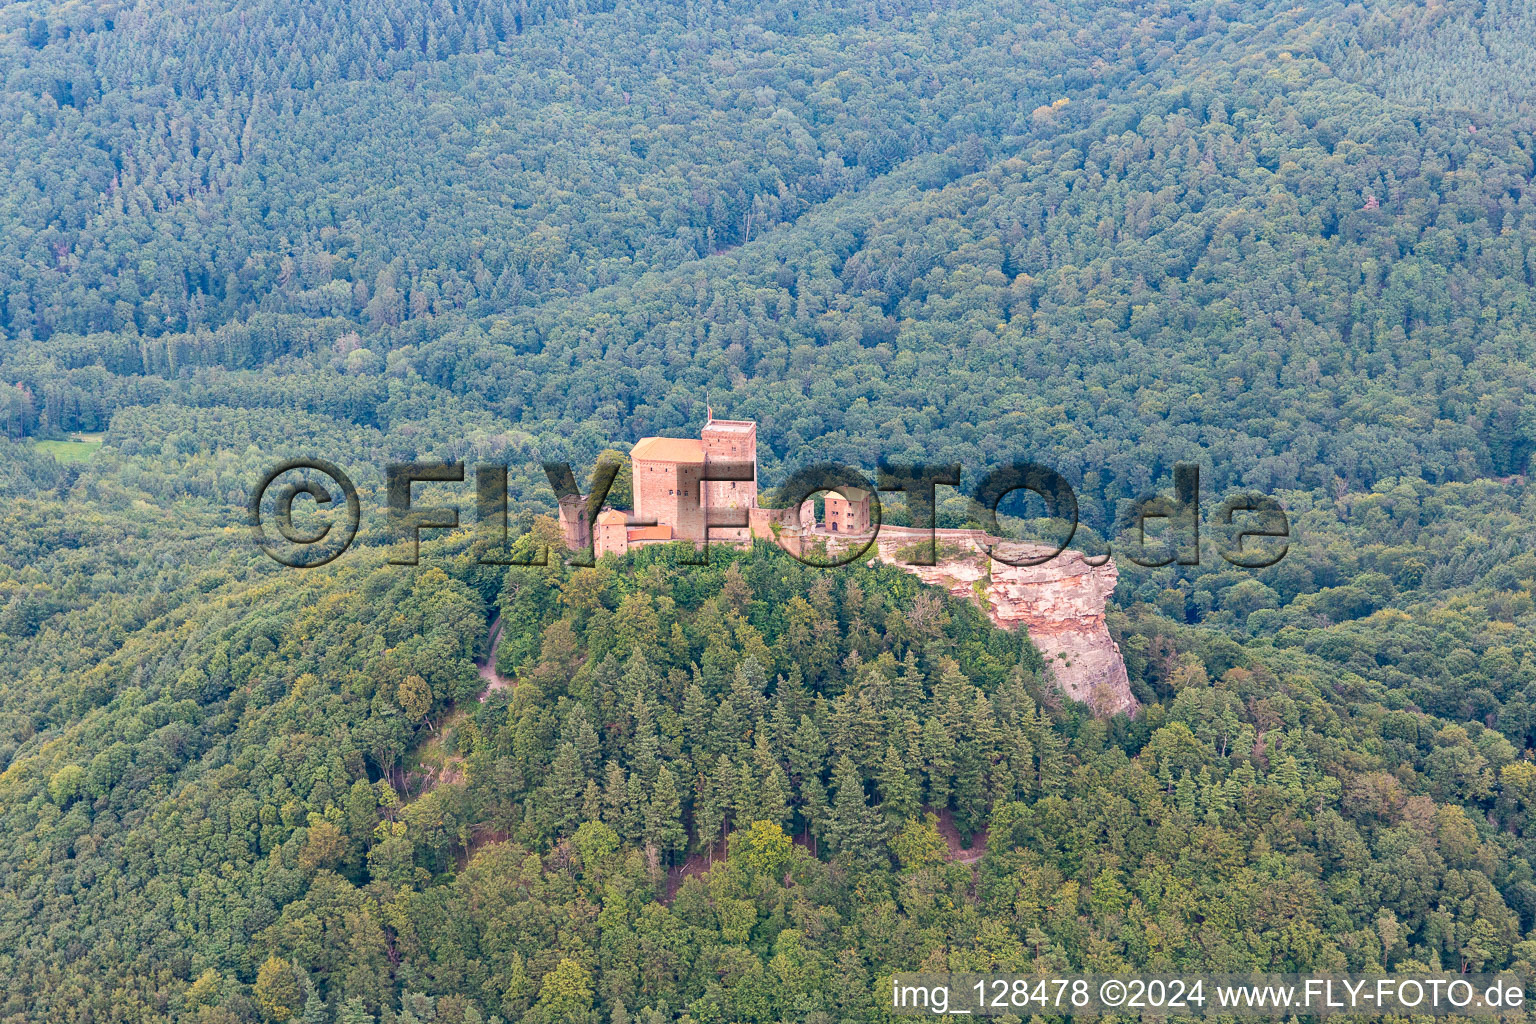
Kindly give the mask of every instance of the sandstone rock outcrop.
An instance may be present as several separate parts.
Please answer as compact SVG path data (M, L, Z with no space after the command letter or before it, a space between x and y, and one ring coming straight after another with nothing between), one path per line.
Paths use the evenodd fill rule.
M932 566L909 565L913 545L927 537L922 531L884 525L876 542L879 560L897 566L949 591L955 597L983 605L994 623L1006 629L1024 628L1044 658L1052 681L1068 696L1091 705L1097 714L1134 713L1137 707L1119 649L1110 635L1105 618L1105 603L1117 584L1118 572L1112 559L1094 567L1078 552L1069 550L1038 566L1014 566L995 560L986 553L994 547L1003 557L1017 559L1019 553L1044 554L1050 549L999 541L978 531L937 530L938 562Z

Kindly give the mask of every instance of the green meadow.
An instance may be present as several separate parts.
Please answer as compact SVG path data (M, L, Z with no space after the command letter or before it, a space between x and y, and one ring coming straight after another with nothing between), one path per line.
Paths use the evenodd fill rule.
M61 463L82 463L90 460L103 444L103 435L99 433L92 434L79 433L72 434L69 440L42 440L35 442L35 447L39 450L50 454Z

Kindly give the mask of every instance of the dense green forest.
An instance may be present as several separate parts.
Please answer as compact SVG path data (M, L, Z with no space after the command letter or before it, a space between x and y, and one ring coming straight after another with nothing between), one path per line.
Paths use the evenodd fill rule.
M1536 971L1536 493L1527 479L1536 442L1536 9L1528 2L789 0L434 0L428 3L25 1L0 13L0 1021L362 1024L883 1022L882 980L899 971ZM1141 713L1105 721L1059 696L1028 640L888 566L814 570L764 546L692 567L664 548L584 569L484 564L482 535L428 533L419 567L389 565L382 467L403 458L508 464L515 549L525 555L554 536L545 460L579 467L646 434L696 435L705 407L756 423L765 486L816 460L961 462L963 486L941 492L941 522L968 523L966 494L989 468L1033 458L1071 480L1093 545L1180 462L1200 463L1207 511L1238 488L1275 495L1292 521L1289 554L1270 568L1121 566L1109 616ZM333 459L358 482L365 517L355 549L321 570L283 570L251 544L244 504L270 465L296 455ZM417 488L472 521L472 485Z

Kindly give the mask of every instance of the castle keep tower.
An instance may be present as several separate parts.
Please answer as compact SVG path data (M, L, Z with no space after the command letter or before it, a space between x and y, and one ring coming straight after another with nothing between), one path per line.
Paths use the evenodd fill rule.
M715 420L710 413L699 439L654 437L643 438L631 449L635 521L656 523L655 530L630 525L628 542L682 540L703 543L710 510L737 509L743 525L736 527L713 526L708 535L710 542L746 544L751 542L746 516L757 504L756 453L756 424L752 421ZM747 480L703 480L705 467L712 464L732 463L749 467Z
M751 465L752 479L739 481L710 480L704 483L705 509L735 509L741 511L743 524L747 510L757 507L756 450L756 421L716 420L711 412L700 434L705 463L746 463ZM750 538L748 526L717 528L711 530L710 539L725 543L748 543Z
M697 439L646 437L636 443L631 452L636 520L671 526L673 539L702 542L704 538L704 514L700 490L705 460L703 443Z

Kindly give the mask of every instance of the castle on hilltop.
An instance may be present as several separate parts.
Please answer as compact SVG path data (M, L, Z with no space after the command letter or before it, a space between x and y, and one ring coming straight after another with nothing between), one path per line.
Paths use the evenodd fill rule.
M644 437L631 449L634 503L633 515L609 507L600 513L591 528L594 556L622 555L639 546L680 541L748 546L753 538L777 541L797 551L807 535L821 533L843 536L870 533L869 493L850 488L847 497L832 491L824 498L825 527L817 531L812 503L807 500L798 511L765 509L758 506L757 457L757 426L755 421L715 419L710 409L699 438ZM587 526L579 500L562 501L560 518L567 546L577 550L587 546ZM705 479L724 475L740 476L744 479Z
M872 523L870 492L850 486L825 493L822 523L817 523L813 501L806 500L796 509L759 508L756 453L757 429L755 421L715 419L709 409L699 438L642 437L631 450L634 503L633 515L609 507L599 514L589 535L583 499L573 494L560 501L560 519L567 547L582 551L590 540L595 556L622 555L641 546L679 541L749 546L756 539L767 541L798 557L819 549L823 555L868 544L868 560L893 565L951 593L956 599L976 602L999 627L1026 630L1058 686L1071 697L1091 704L1100 715L1136 710L1121 654L1106 626L1105 605L1119 575L1111 560L1090 565L1079 552L1065 551L1047 563L1019 565L994 559L993 552L1019 546L977 530L939 528L932 531ZM931 537L948 551L935 566L911 565L907 551Z

